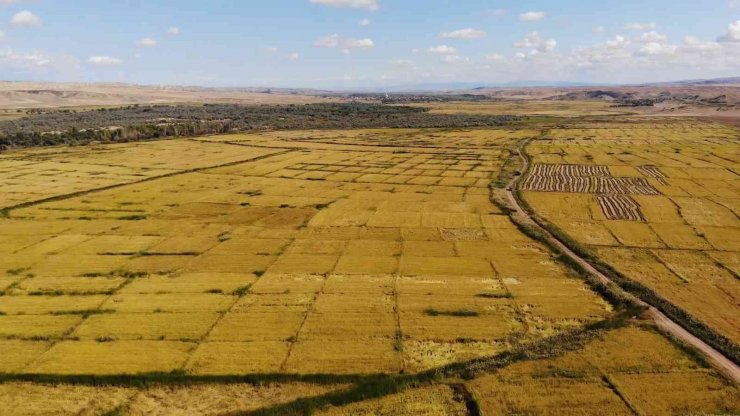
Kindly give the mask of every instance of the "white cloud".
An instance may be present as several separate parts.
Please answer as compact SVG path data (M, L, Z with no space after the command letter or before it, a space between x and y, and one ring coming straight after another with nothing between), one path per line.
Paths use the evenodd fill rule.
M540 36L538 32L535 31L530 33L523 39L521 41L515 42L514 47L525 49L523 48L530 49L542 53L549 52L555 49L557 44L556 40L551 38L547 39Z
M113 66L122 64L123 62L121 59L113 57L107 56L91 56L88 60L88 62L95 65L104 66Z
M378 0L308 0L313 4L317 4L335 7L343 7L363 9L371 11L377 11L380 7Z
M592 28L592 33L604 33L606 30L607 29L603 26L596 26Z
M449 32L445 32L439 35L443 38L456 39L478 39L482 38L486 36L486 32L482 30L478 30L470 28L466 28Z
M457 55L445 55L440 58L443 63L452 64L464 63L469 62L469 58L465 58Z
M678 48L677 46L655 42L649 42L638 49L637 53L640 55L661 55L672 54L676 52Z
M266 47L265 50L270 53L276 53L280 50L276 47Z
M740 42L740 20L738 20L728 25L727 33L723 35L718 38L718 42L727 42L731 43L736 42Z
M298 60L300 58L300 54L298 53L291 53L287 55L287 59L292 60Z
M80 66L78 61L75 57L64 54L48 54L42 51L34 51L18 52L12 49L9 48L5 49L0 49L0 70L4 73L24 77L40 78L45 80L54 81L60 81L73 79L79 75Z
M629 40L624 37L625 36L620 35L616 35L614 38L606 41L605 45L612 48L618 48L623 47L630 44Z
M180 33L180 29L177 27L171 26L173 27L168 28L167 33L170 35L179 35Z
M1 30L0 31L0 41L4 39L5 37L5 32Z
M455 54L457 51L457 49L453 47L445 45L437 45L439 46L430 47L428 50L429 53L438 54Z
M372 22L368 19L361 19L358 24L361 26L369 26L371 23Z
M350 49L366 49L375 47L372 39L368 38L361 39L345 38L342 37L338 34L333 34L319 38L313 45L317 47L328 48L341 48L343 53L349 53Z
M137 42L137 46L138 45L142 47L152 47L156 46L157 42L156 40L147 37L142 39Z
M40 52L25 53L23 54L16 53L11 49L0 51L0 63L20 67L41 67L49 65L53 61L50 57Z
M18 26L37 26L41 24L41 19L36 15L28 10L24 10L15 14L11 20L11 25Z
M537 11L531 11L524 13L520 14L519 19L521 21L528 22L535 21L539 21L545 18L546 14L545 12Z
M665 36L655 31L651 31L643 33L638 40L643 43L664 43L669 39Z
M656 24L651 22L652 23L630 23L625 25L624 28L628 30L645 31L653 30L656 28Z
M733 8L740 8L740 0L728 0L728 7Z

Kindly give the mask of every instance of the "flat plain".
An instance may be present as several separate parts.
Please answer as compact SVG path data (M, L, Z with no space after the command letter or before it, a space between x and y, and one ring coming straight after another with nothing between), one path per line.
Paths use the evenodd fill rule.
M16 414L112 414L185 414L196 405L199 413L257 412L287 415L302 406L322 414L554 414L733 414L740 411L738 388L691 351L658 332L647 319L623 319L621 306L612 304L541 243L525 234L491 198L492 187L512 172L513 150L523 142L535 165L522 181L523 196L533 209L629 277L648 286L735 342L739 340L738 313L737 130L715 124L644 121L624 123L574 121L568 126L523 125L484 129L400 129L290 131L223 135L149 142L20 150L0 153L1 204L0 236L0 408L14 408ZM599 111L600 106L584 104L581 109ZM142 387L129 380L148 380Z

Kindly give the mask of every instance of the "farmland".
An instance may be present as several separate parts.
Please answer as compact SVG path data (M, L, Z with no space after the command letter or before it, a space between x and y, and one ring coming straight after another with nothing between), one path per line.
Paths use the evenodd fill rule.
M534 165L523 186L523 196L533 209L625 276L647 287L736 343L740 340L740 330L736 317L740 288L737 282L738 271L737 166L737 131L720 125L702 123L676 122L648 127L638 124L591 124L551 130L547 139L533 143L527 148Z
M319 414L546 414L554 408L573 409L573 413L646 414L736 413L740 399L736 385L687 348L660 333L649 320L608 298L543 244L524 233L503 208L492 201L491 185L512 174L513 149L524 143L534 165L521 182L522 196L534 210L629 278L639 281L737 343L737 229L736 130L713 124L667 122L663 125L575 120L569 126L527 123L475 129L452 128L300 130L229 134L146 142L21 149L0 153L0 209L0 381L0 407L31 415L47 409L66 414L135 414L220 411L277 414L314 410Z

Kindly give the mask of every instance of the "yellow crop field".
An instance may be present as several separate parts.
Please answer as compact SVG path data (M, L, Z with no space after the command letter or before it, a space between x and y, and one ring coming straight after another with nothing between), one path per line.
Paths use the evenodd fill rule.
M738 255L740 228L737 203L739 195L737 130L717 124L685 121L676 121L647 125L643 123L586 123L547 131L548 140L531 142L526 149L535 167L524 185L523 196L534 210L628 278L640 283L734 342L740 341L740 327L736 316L740 289L735 261ZM555 192L557 184L568 192Z
M483 414L605 414L614 415L649 414L661 415L680 414L732 414L740 398L736 386L707 372L668 341L649 328L629 327L614 331L605 337L590 344L581 351L564 355L556 359L515 364L493 375L482 377L469 383L471 389L480 402Z
M138 143L13 151L0 160L0 178L10 184L0 194L0 298L0 407L14 406L20 414L34 412L13 397L39 401L35 410L56 409L75 414L176 414L185 408L201 413L260 411L289 414L309 400L319 414L467 415L477 406L487 414L546 413L555 406L581 415L597 409L614 414L669 414L677 412L730 412L738 410L736 386L637 318L624 323L625 308L609 300L544 244L531 237L494 198L492 188L510 166L516 146L524 143L540 168L536 179L525 179L524 197L536 210L615 267L654 289L729 336L740 334L735 318L738 262L730 227L737 227L733 202L737 185L732 176L714 174L712 162L690 156L702 149L697 143L674 164L663 163L674 154L642 164L649 154L613 155L613 142L590 139L606 128L576 128L581 137L572 140L563 128L550 130L544 141L541 128L501 128L479 129L398 129L273 131ZM673 149L671 124L658 137L665 149ZM717 194L698 194L708 183L716 180ZM601 114L605 109L590 103L580 110ZM660 393L660 383L675 386L675 393ZM587 162L591 154L605 163L594 168ZM684 173L675 184L670 168ZM564 186L547 175L568 178ZM605 190L620 195L599 200Z

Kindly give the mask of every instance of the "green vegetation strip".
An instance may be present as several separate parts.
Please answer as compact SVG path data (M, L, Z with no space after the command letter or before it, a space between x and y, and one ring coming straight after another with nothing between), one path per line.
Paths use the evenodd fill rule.
M298 105L243 105L231 104L130 106L118 108L76 112L53 110L16 119L0 121L0 151L8 149L38 146L77 145L95 142L112 143L164 139L170 137L192 137L241 131L335 129L370 128L447 128L494 127L525 120L526 117L504 115L432 114L425 108L363 103L321 103Z

